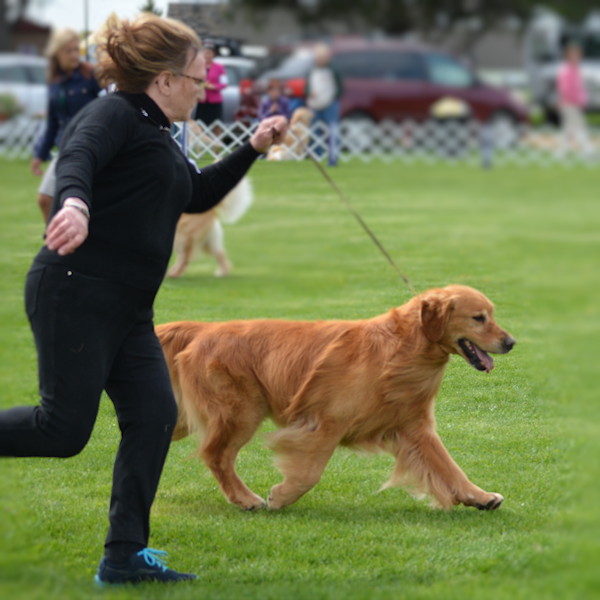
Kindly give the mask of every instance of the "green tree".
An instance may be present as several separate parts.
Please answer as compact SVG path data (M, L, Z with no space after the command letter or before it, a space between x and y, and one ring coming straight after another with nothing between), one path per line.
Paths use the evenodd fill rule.
M230 0L234 8L244 8L254 13L274 8L287 8L294 11L302 22L315 24L330 19L353 25L357 18L388 34L401 34L411 31L420 31L426 38L433 32L441 33L453 27L457 22L477 18L480 25L479 29L486 31L496 26L508 17L516 17L525 22L530 18L535 7L540 4L540 0L354 0L350 2L346 0ZM550 0L541 3L570 19L579 20L591 9L589 0Z
M6 51L11 49L11 39L10 24L24 16L28 5L28 0L0 0L0 51Z
M146 3L138 9L141 13L148 12L160 16L162 15L162 10L157 7L154 1L155 0L146 0Z

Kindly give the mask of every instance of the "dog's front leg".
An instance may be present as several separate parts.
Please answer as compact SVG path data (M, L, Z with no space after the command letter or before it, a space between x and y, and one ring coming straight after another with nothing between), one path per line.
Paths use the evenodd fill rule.
M391 479L384 487L389 487L408 481L418 492L433 496L440 506L447 509L459 503L483 510L498 509L504 498L498 493L486 492L471 482L466 475L449 454L436 432L429 429L400 436L396 450L397 463Z

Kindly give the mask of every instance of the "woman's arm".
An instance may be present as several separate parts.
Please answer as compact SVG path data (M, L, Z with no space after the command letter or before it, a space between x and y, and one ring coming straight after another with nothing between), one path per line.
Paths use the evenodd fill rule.
M61 142L61 150L57 164L57 174L56 191L61 205L67 197L74 197L82 199L90 209L92 205L92 184L95 174L107 165L110 161L127 142L131 134L132 120L135 116L131 111L127 101L111 96L89 104L76 115L67 128Z
M47 106L47 114L45 131L37 143L34 150L34 157L42 161L46 161L50 159L50 151L54 146L59 126L58 124L58 120L51 98L49 98Z
M192 179L194 187L192 200L184 212L197 213L208 211L219 203L239 182L260 154L266 152L273 143L279 143L284 137L287 130L287 120L279 115L261 121L249 142L245 144L221 160L200 170L196 170L191 164L189 168L194 170Z
M57 179L56 190L59 195L60 209L50 220L46 233L46 246L60 255L73 253L87 238L92 202L92 184L95 174L104 167L126 142L130 133L129 123L132 115L125 105L118 102L104 103L82 110L80 115L73 120L65 132L60 156L57 165Z

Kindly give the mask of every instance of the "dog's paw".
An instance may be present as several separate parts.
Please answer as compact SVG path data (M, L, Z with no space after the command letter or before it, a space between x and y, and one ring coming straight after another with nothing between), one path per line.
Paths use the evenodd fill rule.
M264 499L257 495L255 495L249 499L236 502L237 505L245 511L255 511L264 508L267 504Z
M270 496L267 500L267 509L270 510L278 510L283 507L282 506L282 505L275 502Z
M268 497L267 502L267 510L278 510L282 508L288 504L283 502L281 497L278 497L278 486L274 486L271 491Z
M494 510L500 507L504 499L503 496L497 493L489 493L490 498L484 503L477 503L473 505L480 510Z

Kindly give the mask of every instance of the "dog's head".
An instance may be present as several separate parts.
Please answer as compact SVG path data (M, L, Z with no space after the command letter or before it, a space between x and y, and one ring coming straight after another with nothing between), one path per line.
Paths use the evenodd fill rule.
M314 114L312 110L305 107L298 107L293 113L290 120L290 127L298 123L302 123L306 127L310 127Z
M494 321L494 307L490 300L480 292L470 287L459 285L451 285L444 288L431 290L420 295L420 323L425 336L430 342L437 343L449 353L460 355L477 370L490 372L495 363L489 353L503 354L509 352L517 341Z

